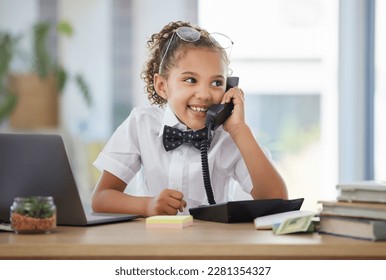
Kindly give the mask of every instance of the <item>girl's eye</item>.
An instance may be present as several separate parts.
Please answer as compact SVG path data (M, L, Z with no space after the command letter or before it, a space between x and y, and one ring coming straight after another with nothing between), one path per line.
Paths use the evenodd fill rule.
M219 87L220 87L224 84L223 83L221 80L217 80L212 82L212 86Z
M192 83L196 83L196 79L192 78L188 78L184 80L185 82Z

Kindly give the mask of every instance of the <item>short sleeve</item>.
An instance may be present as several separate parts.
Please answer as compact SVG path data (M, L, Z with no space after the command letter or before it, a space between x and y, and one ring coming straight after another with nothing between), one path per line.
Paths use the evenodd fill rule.
M242 157L240 157L240 158L236 163L235 167L234 178L240 185L243 190L249 194L251 191L253 187L253 184L247 168L245 163Z
M140 169L141 165L141 161L138 137L138 123L136 115L136 109L133 109L128 118L118 127L109 140L104 148L95 161L94 164L99 170L106 170L119 178L128 184Z
M222 176L231 178L237 182L245 192L250 193L253 186L252 181L245 163L242 157L238 148L234 142L230 137L226 131L220 130L217 132L219 133L218 142L216 145L219 149L216 154L216 167L217 171Z
M248 171L247 167L242 157L240 155L240 159L236 162L235 167L235 172L234 176L235 180L239 183L242 189L249 194L251 191L253 187L253 183ZM265 153L269 160L270 158L271 160L271 155L270 151L266 148L262 147L263 152Z

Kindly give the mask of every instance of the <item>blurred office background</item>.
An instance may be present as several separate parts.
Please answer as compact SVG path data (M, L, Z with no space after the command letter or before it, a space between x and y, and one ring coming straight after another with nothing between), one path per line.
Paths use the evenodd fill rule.
M98 174L91 164L100 149L116 128L128 115L133 106L148 104L140 74L146 54L146 40L170 21L183 20L198 24L212 32L226 33L235 43L231 53L233 74L240 77L240 85L246 93L246 117L259 142L270 150L272 159L287 183L291 198L305 197L304 208L315 209L317 200L336 198L335 186L338 182L368 179L386 180L386 115L384 110L386 103L386 1L382 0L215 0L111 0L42 0L26 1L0 0L0 29L23 33L35 22L42 20L54 22L67 19L74 27L73 37L65 42L53 34L50 43L52 50L68 69L82 73L89 83L93 102L89 107L78 93L74 85L69 84L60 100L60 125L56 130L64 135L79 184L87 194L93 187ZM11 130L6 119L0 123L0 132ZM244 194L239 194L236 198L245 198Z

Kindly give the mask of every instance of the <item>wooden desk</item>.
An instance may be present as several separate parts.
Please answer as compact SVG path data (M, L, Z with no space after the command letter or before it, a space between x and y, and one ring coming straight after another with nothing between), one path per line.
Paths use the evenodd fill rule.
M19 235L7 232L0 232L0 259L386 259L386 242L375 242L315 234L297 234L277 236L270 231L256 231L252 223L238 224L226 224L207 222L195 220L193 226L185 229L146 229L144 219L134 221L107 225L88 227L58 227L55 233L38 235Z

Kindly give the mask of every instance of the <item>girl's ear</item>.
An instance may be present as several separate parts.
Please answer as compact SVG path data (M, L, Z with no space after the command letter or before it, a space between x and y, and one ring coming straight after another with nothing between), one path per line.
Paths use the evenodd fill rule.
M154 84L154 88L158 95L167 100L167 83L166 79L159 74L157 73L158 74L154 74L153 80Z

